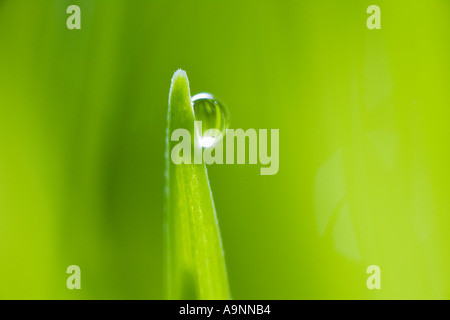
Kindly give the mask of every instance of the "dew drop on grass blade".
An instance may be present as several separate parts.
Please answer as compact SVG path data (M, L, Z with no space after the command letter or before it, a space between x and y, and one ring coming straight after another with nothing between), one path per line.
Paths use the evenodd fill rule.
M169 104L167 122L165 163L166 161L165 176L166 180L165 191L166 202L164 227L165 235L165 246L164 250L166 279L165 285L166 295L168 299L230 299L224 258L217 218L210 188L205 164L184 163L176 165L171 160L170 151L179 141L171 141L171 134L175 129L182 128L188 130L193 140L198 138L198 134L194 127L194 114L187 75L184 71L178 69L173 76L169 96ZM198 144L192 143L192 148L203 148Z

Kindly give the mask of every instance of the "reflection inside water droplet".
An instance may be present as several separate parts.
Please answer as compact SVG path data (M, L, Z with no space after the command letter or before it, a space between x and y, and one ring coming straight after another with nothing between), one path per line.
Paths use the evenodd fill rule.
M196 121L202 121L202 129L200 135L200 145L206 148L211 147L224 136L228 125L228 113L225 107L210 93L199 93L192 97L193 107Z

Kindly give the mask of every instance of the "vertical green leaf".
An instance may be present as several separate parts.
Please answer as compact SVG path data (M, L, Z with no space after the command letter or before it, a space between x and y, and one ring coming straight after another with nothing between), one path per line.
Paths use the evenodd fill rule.
M166 168L165 172L166 178L165 194L166 198L165 226L165 247L166 293L168 299L229 299L229 292L224 257L215 209L209 184L206 168L204 164L184 164L175 165L171 160L171 149L180 142L171 141L171 134L176 129L182 128L188 130L192 139L198 139L198 134L194 127L195 116L192 106L188 80L185 71L179 70L173 75L169 98L166 139ZM192 152L201 152L201 147L191 142Z

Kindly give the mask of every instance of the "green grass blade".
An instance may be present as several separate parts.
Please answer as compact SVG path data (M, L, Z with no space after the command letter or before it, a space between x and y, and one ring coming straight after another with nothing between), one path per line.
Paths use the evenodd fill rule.
M169 105L166 138L166 209L165 224L166 240L165 244L166 264L166 291L168 299L230 299L224 257L215 209L209 184L205 164L182 164L176 165L171 161L170 152L177 141L171 142L170 135L176 128L184 128L190 132L193 139L197 139L198 135L194 127L194 113L191 102L188 80L185 71L179 70L173 75L169 98ZM193 149L202 147L192 144Z

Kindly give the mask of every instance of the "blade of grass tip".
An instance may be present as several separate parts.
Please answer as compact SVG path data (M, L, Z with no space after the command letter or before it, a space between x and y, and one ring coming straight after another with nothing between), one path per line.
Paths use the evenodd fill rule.
M171 160L170 154L172 149L180 141L171 141L170 136L175 129L182 128L188 130L192 139L198 139L198 134L194 127L194 112L192 106L187 75L183 70L177 70L173 77L169 97L169 105L167 123L165 159L166 163L165 174L166 178L165 193L166 198L165 219L165 266L166 276L165 291L168 299L230 299L224 256L216 214L208 179L205 164L184 163L176 165ZM197 144L191 143L192 148L202 148Z

